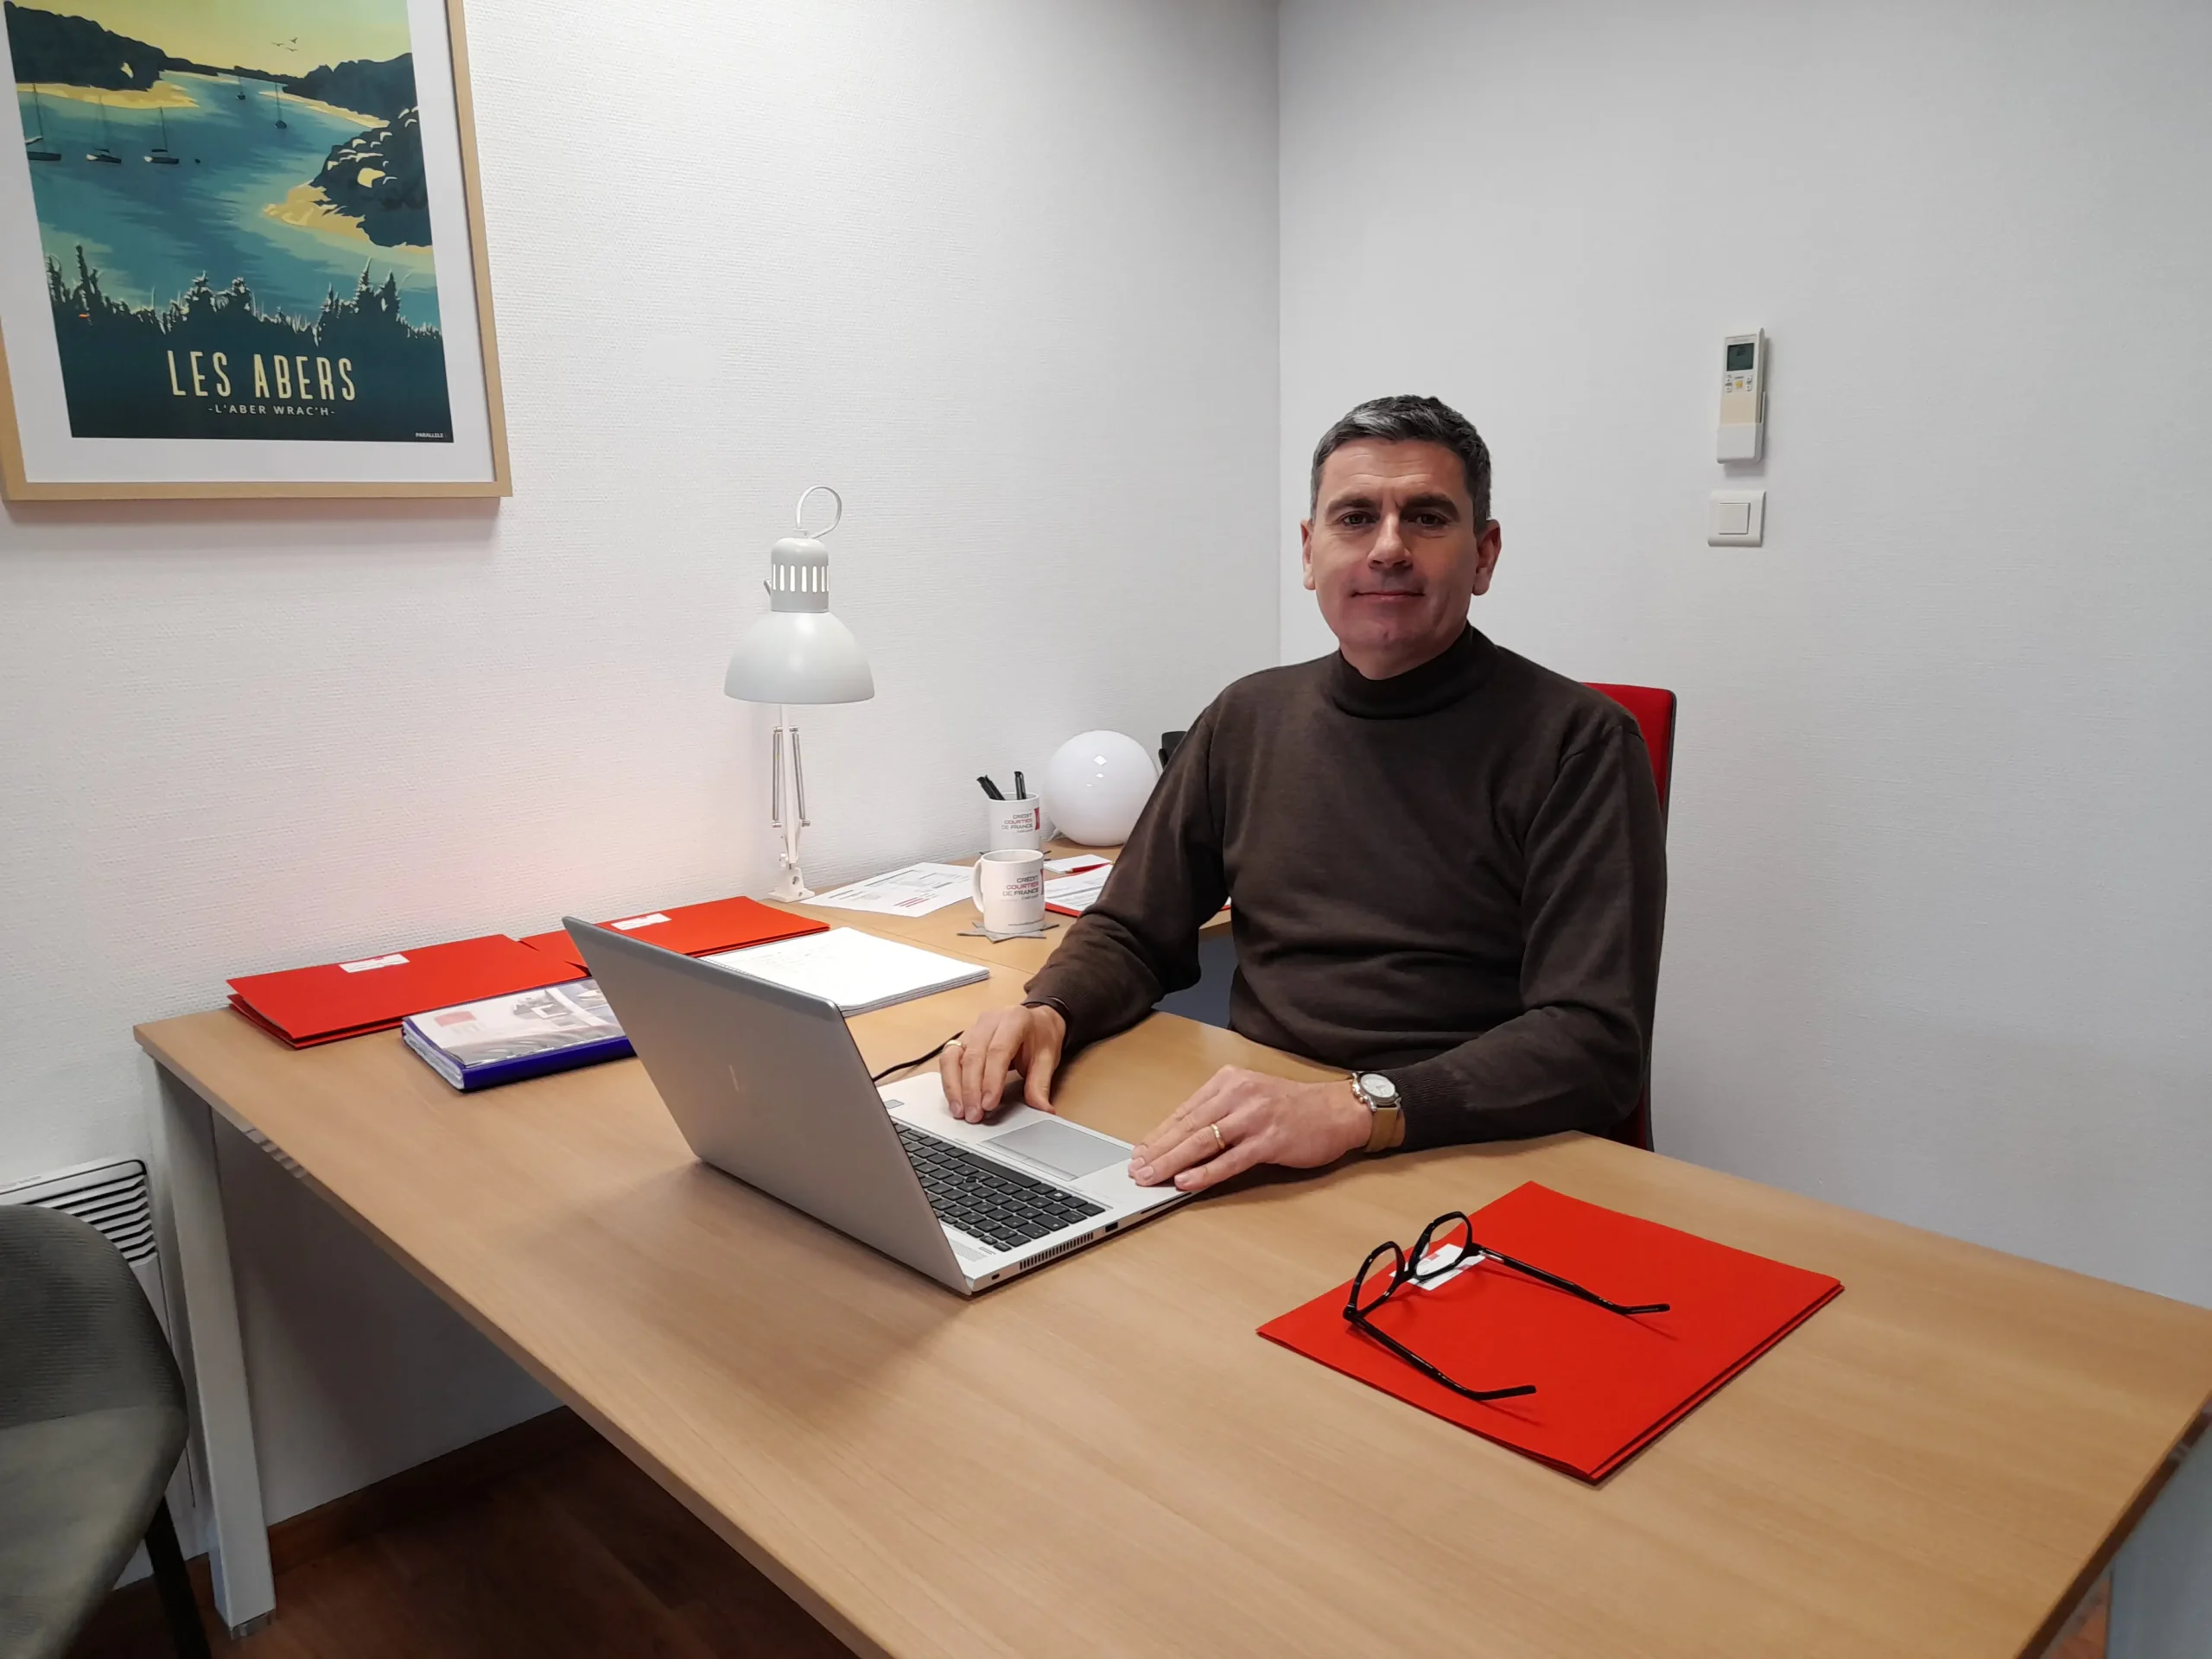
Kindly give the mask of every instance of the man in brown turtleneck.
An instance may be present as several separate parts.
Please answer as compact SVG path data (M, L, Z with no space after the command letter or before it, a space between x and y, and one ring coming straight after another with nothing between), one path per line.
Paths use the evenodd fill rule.
M1490 508L1490 456L1471 424L1436 399L1395 396L1359 405L1324 435L1313 457L1312 517L1302 525L1305 577L1340 646L1335 655L1238 680L1198 717L1164 773L1101 895L1028 986L1024 1005L988 1012L948 1048L940 1068L953 1111L979 1122L1019 1073L1029 1104L1048 1109L1052 1076L1065 1057L1143 1018L1162 995L1197 982L1199 927L1233 899L1232 1028L1255 1039L1346 1068L1349 1080L1304 1084L1226 1067L1171 1115L1135 1152L1135 1179L1197 1192L1261 1162L1315 1167L1351 1153L1609 1128L1630 1111L1646 1077L1664 904L1662 829L1647 752L1633 718L1609 699L1497 645L1467 623L1470 600L1487 590L1503 543Z

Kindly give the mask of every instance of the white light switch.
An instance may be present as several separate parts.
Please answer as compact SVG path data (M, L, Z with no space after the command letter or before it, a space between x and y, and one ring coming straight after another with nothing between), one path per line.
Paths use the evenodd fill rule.
M1708 545L1759 545L1763 543L1764 490L1713 492L1710 500Z

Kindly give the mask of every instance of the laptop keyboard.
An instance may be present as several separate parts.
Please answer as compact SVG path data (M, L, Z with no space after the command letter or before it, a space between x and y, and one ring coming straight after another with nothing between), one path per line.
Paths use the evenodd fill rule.
M1074 1223L1104 1213L1104 1207L893 1120L894 1127L939 1220L996 1249L1007 1251L1044 1237Z

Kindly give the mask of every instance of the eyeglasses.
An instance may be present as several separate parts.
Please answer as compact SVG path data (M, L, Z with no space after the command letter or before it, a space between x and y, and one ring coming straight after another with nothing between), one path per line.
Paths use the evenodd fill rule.
M1619 1305L1575 1282L1482 1245L1473 1239L1471 1219L1465 1212L1448 1212L1435 1218L1421 1231L1410 1255L1395 1241L1387 1241L1370 1252L1351 1286L1343 1315L1347 1322L1433 1380L1469 1400L1484 1402L1536 1393L1534 1383L1479 1390L1462 1383L1376 1326L1369 1317L1405 1284L1429 1285L1486 1258L1619 1316L1633 1316L1668 1312L1669 1303ZM1452 1248L1455 1229L1465 1236L1455 1252Z

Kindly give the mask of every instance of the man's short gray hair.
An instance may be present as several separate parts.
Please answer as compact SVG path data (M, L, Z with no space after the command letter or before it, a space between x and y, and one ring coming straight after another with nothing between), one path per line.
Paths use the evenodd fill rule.
M1488 448L1472 423L1451 406L1433 397L1402 394L1378 397L1358 404L1332 425L1321 437L1313 456L1309 496L1309 514L1318 505L1318 490L1326 457L1347 443L1364 440L1389 442L1418 442L1433 443L1450 450L1460 459L1476 528L1486 524L1490 518L1491 466Z

